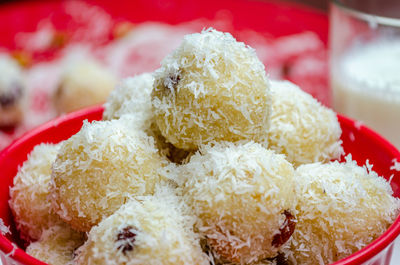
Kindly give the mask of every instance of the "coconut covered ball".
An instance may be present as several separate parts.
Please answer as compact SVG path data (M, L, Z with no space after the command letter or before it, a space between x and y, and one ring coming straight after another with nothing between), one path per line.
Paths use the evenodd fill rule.
M154 114L152 109L151 98L151 93L153 89L154 77L149 73L145 73L137 76L124 79L111 93L107 101L104 105L105 109L103 115L103 120L119 119L121 117L125 115L130 115L132 118L133 125L139 129L145 131L148 135L153 137L155 141L156 147L159 151L160 155L175 163L181 163L189 154L187 151L177 148L167 141L160 131L155 122Z
M14 126L21 122L23 118L23 108L26 91L26 87L22 71L17 62L13 59L7 55L1 53L0 58L0 127L7 126Z
M123 79L121 83L112 91L104 106L103 120L119 119L123 115L132 115L137 121L138 128L148 129L153 119L153 115L151 101L151 95L154 79L151 73L144 73L136 76Z
M12 211L17 228L20 232L20 236L28 241L39 239L43 231L53 226L62 222L59 217L52 208L51 201L48 197L50 193L51 167L56 158L60 145L47 144L43 143L34 147L33 151L29 155L27 159L19 169L17 174L14 178L13 185L10 189L10 197L9 204Z
M58 113L65 113L74 111L89 106L106 102L107 99L110 93L114 88L117 82L117 78L112 73L95 61L87 60L89 61L81 61L72 63L66 67L62 74L60 83L54 95L54 105Z
M64 224L65 225L58 225L51 227L44 231L41 237L38 241L32 243L26 248L26 253L48 264L55 265L61 265L72 264L74 257L74 253L75 249L81 246L84 242L84 233L78 232L71 229L68 225Z
M202 144L206 144L211 141L228 141L233 142L245 139L260 142L264 141L269 122L270 106L270 98L269 85L263 64L258 59L254 50L243 43L237 41L228 33L224 33L211 29L185 36L182 44L162 61L161 68L156 70L152 103L154 108L156 121L163 136L171 143L180 149L195 150Z
M363 167L357 166L356 162L347 157L346 163L333 162L326 164L314 163L301 166L297 168L296 184L298 197L297 214L298 222L291 241L292 260L294 264L308 265L329 264L348 256L364 247L386 231L395 219L399 211L400 200L393 197L393 192L389 184L384 178L380 177L368 166Z
M130 198L134 196L153 193L155 185L162 177L157 173L163 162L154 146L153 138L149 137L144 133L131 127L129 117L125 117L118 120L106 121L95 121L91 123L85 122L80 131L64 142L53 165L52 180L52 195L54 199L54 207L63 220L70 224L79 231L89 231L91 227L99 222L105 217L109 216Z
M90 264L103 265L109 264L130 265L139 264L157 265L161 264L182 265L190 264L197 265L210 265L209 257L202 252L199 241L199 237L193 232L193 217L187 215L184 204L167 187L163 187L153 196L140 196L124 205L116 212L101 222L90 231L87 242L77 251L76 264Z
M275 257L281 246L290 238L296 223L294 211L296 201L294 189L294 170L291 164L282 156L264 148L259 144L251 142L245 144L219 143L202 147L199 152L192 156L189 162L183 166L181 175L185 177L182 194L195 215L198 219L196 225L197 229L202 233L215 256L223 261L245 264L256 262L266 258Z
M339 158L343 151L340 138L341 134L341 129L336 114L331 110L322 105L310 95L303 91L297 86L290 82L286 81L271 81L272 103L271 119L269 133L269 147L279 153L285 154L288 161L292 162L296 166L307 163L318 162L318 161L325 162L334 159Z

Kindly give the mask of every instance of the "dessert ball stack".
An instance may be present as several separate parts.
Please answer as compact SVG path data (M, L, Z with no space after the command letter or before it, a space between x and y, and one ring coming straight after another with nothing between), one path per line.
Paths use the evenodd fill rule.
M343 153L340 137L341 130L335 113L322 105L295 85L286 81L270 81L254 50L243 43L236 41L230 34L209 29L185 37L180 46L162 61L160 69L123 80L111 94L106 104L102 121L86 122L78 133L56 146L46 145L36 147L16 176L10 202L18 229L29 244L27 252L48 262L53 262L55 256L67 264L252 264L329 264L357 251L371 242L384 232L399 214L400 202L393 194L390 184L372 170L371 165L359 166L349 157L345 163L337 161ZM25 217L26 200L34 197L32 213ZM25 178L38 186L45 186L41 193L27 187ZM50 216L30 223L29 216ZM41 149L49 155L37 155Z

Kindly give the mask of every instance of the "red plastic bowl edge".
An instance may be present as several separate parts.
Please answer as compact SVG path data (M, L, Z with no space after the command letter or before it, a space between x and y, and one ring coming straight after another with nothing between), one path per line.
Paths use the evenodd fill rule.
M393 224L389 227L387 231L363 249L347 257L330 265L360 265L377 255L392 243L393 243L400 234L400 214L395 220ZM27 133L0 152L0 158L5 154L16 148L30 138L58 124L60 124L72 119L84 119L89 114L98 113L103 111L103 106L95 106L68 114L48 122ZM395 158L400 161L400 153L394 146L381 136L367 127L363 126L360 130L369 137L376 140L381 143L383 148ZM18 248L13 255L9 256L22 264L37 265L44 265L46 264L27 254L22 250ZM14 248L11 241L4 236L0 234L0 250L4 253L10 253ZM338 114L338 118L341 124L346 124L347 126L354 127L355 121Z

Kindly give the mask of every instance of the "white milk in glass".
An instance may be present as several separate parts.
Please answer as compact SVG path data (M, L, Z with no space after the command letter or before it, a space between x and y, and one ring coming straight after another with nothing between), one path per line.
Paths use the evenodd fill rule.
M379 133L391 142L398 148L400 148L400 39L393 39L389 40L382 40L360 46L355 46L340 58L332 58L337 61L333 65L331 82L333 94L333 107L338 112L360 121Z

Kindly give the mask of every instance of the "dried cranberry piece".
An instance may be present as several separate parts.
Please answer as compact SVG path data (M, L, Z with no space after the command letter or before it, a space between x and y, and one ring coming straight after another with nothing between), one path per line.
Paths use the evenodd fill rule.
M180 75L178 74L179 75L175 75L169 76L170 81L174 88L176 88L176 87L181 79Z
M293 233L295 229L296 223L296 219L289 210L285 210L283 213L285 216L285 220L281 227L279 229L279 233L275 234L272 241L272 246L277 248L284 244L291 236Z
M134 231L133 233L133 228L132 226L128 226L124 228L118 233L116 241L117 243L118 241L119 245L117 248L119 250L121 249L122 252L125 256L127 251L131 251L134 249L134 245L135 239L137 235Z
M173 89L175 90L177 86L181 79L181 74L179 70L178 73L172 73L165 78L164 83L164 88L169 91Z

